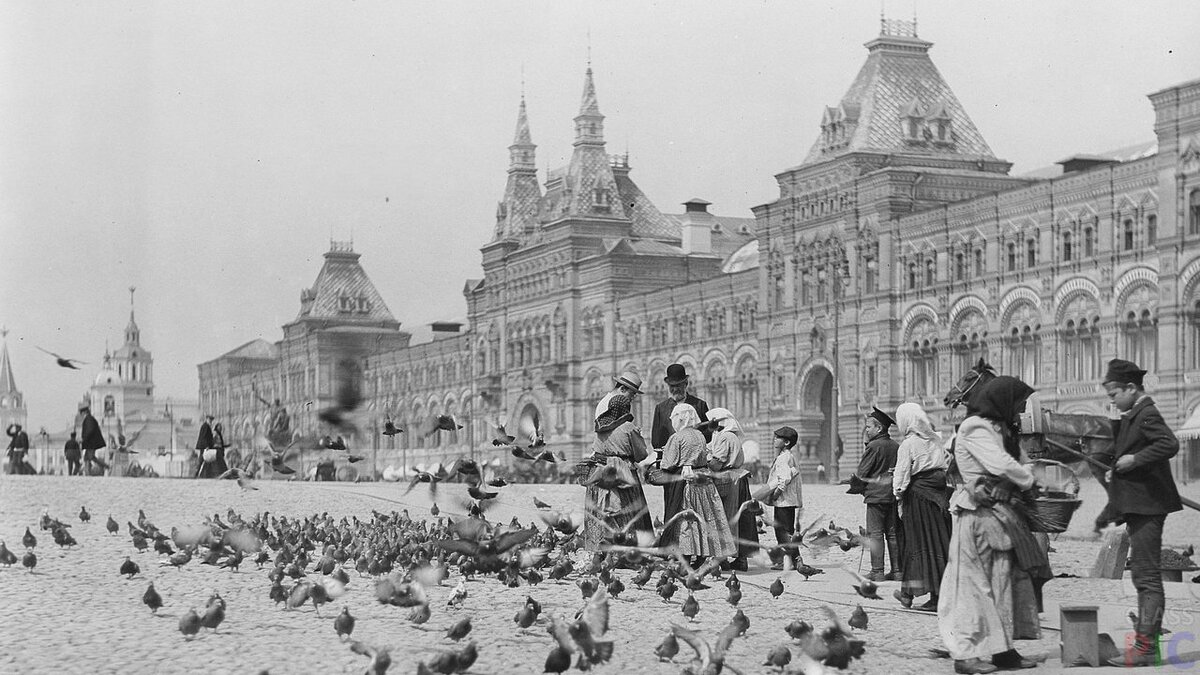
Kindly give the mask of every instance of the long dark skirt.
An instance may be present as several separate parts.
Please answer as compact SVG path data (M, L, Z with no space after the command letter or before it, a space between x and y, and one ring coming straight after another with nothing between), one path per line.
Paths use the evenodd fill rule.
M753 555L757 551L758 537L756 516L743 511L736 520L729 520L731 532L737 543L736 558L745 559ZM749 475L735 481L717 484L717 489L722 501L727 519L731 519L743 503L752 499L750 488Z
M685 482L681 480L663 485L664 505L663 521L664 523L680 511L683 507ZM670 540L674 541L677 537L678 524L664 531L660 536L663 540Z
M951 536L952 518L948 511L940 504L916 494L911 489L904 492L901 522L903 534L900 542L901 564L903 572L902 587L906 593L915 597L930 593L936 594L940 587L946 566Z

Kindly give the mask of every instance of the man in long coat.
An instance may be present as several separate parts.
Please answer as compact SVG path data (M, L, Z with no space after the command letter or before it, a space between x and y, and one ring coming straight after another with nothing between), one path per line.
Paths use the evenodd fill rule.
M1122 416L1114 424L1114 443L1111 457L1101 457L1102 461L1113 466L1106 476L1109 481L1109 504L1106 511L1120 516L1125 522L1130 541L1130 566L1132 581L1138 596L1138 611L1133 644L1125 654L1110 659L1109 664L1117 666L1158 665L1158 640L1161 634L1165 597L1160 567L1162 534L1167 514L1182 510L1182 504L1168 461L1179 451L1179 442L1142 386L1146 371L1129 361L1115 359L1109 362L1103 385L1110 400Z
M99 465L102 471L108 467L104 462L95 456L97 450L106 447L106 443L98 422L92 414L88 403L81 403L79 409L83 416L81 424L81 438L80 445L84 451L83 463L86 475L92 475L92 468L93 464Z
M28 435L19 423L12 423L6 430L7 435L12 439L8 446L9 474L23 474L33 472L27 468L26 458L29 448L29 440Z
M892 473L895 468L899 444L889 436L889 430L896 422L886 413L874 407L865 420L864 434L867 438L864 453L855 473L851 478L851 493L862 493L867 508L866 527L870 544L871 570L867 578L873 581L896 580L899 573L898 520L896 500L892 490ZM885 540L890 567L889 573L884 574L884 554Z
M661 458L663 449L674 432L671 422L671 412L678 403L686 403L695 408L701 421L707 421L708 404L703 400L687 392L689 379L684 366L676 363L668 366L664 380L668 387L669 396L656 405L652 423L651 444ZM681 507L683 496L683 482L673 482L663 486L664 492L664 522L677 513ZM706 440L710 438L711 431L706 431Z

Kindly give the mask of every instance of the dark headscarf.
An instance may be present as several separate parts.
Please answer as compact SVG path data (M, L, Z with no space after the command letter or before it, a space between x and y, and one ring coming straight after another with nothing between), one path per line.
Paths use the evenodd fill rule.
M1005 450L1016 459L1020 457L1018 416L1026 400L1035 391L1029 385L1017 378L1010 376L999 376L982 385L977 394L972 397L969 411L973 414L990 421L1000 426L1004 440Z
M627 395L620 393L610 397L607 411L601 414L595 421L595 428L597 433L611 431L626 421L631 420L630 407L631 401Z

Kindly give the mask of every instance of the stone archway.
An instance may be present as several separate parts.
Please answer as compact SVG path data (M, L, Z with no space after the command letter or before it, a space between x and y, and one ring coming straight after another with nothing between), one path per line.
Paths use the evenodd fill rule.
M801 460L808 460L824 464L828 470L832 470L833 458L831 437L833 401L833 375L825 365L815 365L808 371L802 384L799 402L799 441L797 453Z

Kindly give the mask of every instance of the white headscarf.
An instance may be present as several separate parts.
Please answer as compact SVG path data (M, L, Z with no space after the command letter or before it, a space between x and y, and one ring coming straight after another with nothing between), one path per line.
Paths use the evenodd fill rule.
M692 405L680 402L672 410L670 417L673 430L677 432L687 427L691 427L700 423L700 419L696 410Z
M742 430L739 423L728 409L719 407L713 408L708 411L706 416L709 421L720 421L719 429L739 434Z
M901 403L896 412L897 428L903 436L914 435L922 439L940 444L942 439L941 434L933 429L930 419L919 404L912 402Z

